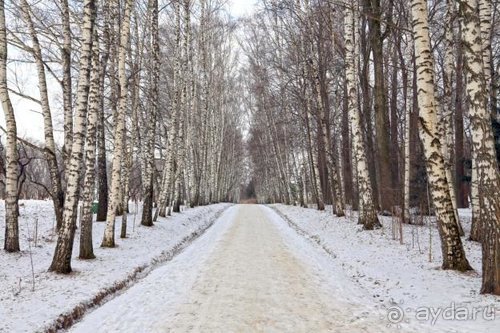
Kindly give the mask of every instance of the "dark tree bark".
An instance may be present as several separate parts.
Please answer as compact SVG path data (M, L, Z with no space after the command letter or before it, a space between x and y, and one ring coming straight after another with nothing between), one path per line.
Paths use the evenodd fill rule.
M105 137L104 114L104 105L100 110L99 114L98 131L97 137L98 139L97 174L98 178L98 207L96 221L106 221L106 219L108 208L108 190L107 169L106 150Z
M457 190L457 208L468 208L468 182L465 176L464 136L463 109L463 53L460 39L456 41L457 45L456 82L455 105L455 164L455 179Z
M364 16L361 22L360 37L360 50L362 59L362 63L359 75L362 100L361 110L362 109L361 115L362 131L367 134L365 135L367 148L367 157L370 162L369 167L370 178L371 184L374 194L373 198L375 207L379 207L379 192L377 178L377 172L375 150L375 145L373 135L373 130L371 118L372 118L371 105L372 97L370 93L369 80L368 80L370 68L370 63L369 59L370 55L369 48L370 50L369 42L366 35L366 26L367 22Z
M142 211L141 225L148 226L152 226L153 224L153 217L152 213L154 193L153 192L153 177L151 177L150 186L146 187L147 191L144 194L143 210Z
M343 164L344 184L345 192L344 194L346 203L350 204L353 209L357 209L357 198L355 200L353 179L352 170L350 147L350 140L348 114L348 109L347 88L345 79L343 84L344 96L343 102L342 123L342 154Z
M107 167L105 133L105 114L104 93L101 94L100 107L98 116L97 137L97 167L98 189L98 207L96 221L106 221L106 219L108 208L108 190ZM111 41L110 36L110 30L109 25L111 22L104 24L102 39L103 37L104 50L101 60L100 91L104 92L105 76L108 66L107 67L110 54ZM104 1L103 11L105 15L110 15L109 1Z
M379 203L382 210L389 211L392 209L393 201L393 194L391 170L390 151L389 125L387 104L384 71L384 65L383 38L381 27L382 14L380 0L365 0L365 8L368 18L368 24L370 32L370 44L373 55L374 73L374 86L373 90L375 121L375 135L377 147L377 164Z
M400 193L400 179L399 175L400 165L399 167L400 160L399 156L398 129L398 107L397 103L398 91L398 74L397 45L393 46L392 62L391 85L390 114L390 128L391 136L390 134L391 146L390 154L391 170L391 187L392 185L391 193L394 199L401 196L397 194ZM396 204L395 199L392 204ZM398 190L398 193L394 192Z

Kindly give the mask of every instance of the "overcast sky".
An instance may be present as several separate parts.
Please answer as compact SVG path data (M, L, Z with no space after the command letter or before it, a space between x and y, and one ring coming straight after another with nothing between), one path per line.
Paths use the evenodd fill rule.
M243 16L252 12L254 6L257 2L257 0L229 0L230 10L233 16L237 17L238 16Z

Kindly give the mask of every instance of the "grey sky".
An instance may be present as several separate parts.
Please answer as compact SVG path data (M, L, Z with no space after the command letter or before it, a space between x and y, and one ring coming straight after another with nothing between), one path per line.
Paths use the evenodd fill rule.
M233 15L234 16L243 16L248 14L252 12L253 8L257 2L257 0L229 0L230 10L230 11Z

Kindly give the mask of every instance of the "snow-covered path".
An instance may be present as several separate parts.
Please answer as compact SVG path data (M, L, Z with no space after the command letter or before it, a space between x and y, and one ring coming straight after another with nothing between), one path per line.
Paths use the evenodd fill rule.
M358 302L361 297L353 284L344 277L341 270L336 270L326 256L294 232L268 207L253 205L240 205L231 208L223 214L217 223L175 259L156 270L136 285L87 316L72 329L77 332L383 332L388 330L386 323L372 307Z

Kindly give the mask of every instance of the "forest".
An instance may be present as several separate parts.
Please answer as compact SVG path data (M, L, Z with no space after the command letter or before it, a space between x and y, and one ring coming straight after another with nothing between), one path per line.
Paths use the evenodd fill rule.
M393 240L408 241L404 230L436 226L441 270L480 276L479 294L500 296L500 1L496 0L259 0L248 15L236 16L231 12L231 1L221 0L14 0L0 0L0 96L4 118L0 122L0 191L5 207L1 226L5 229L3 258L29 252L32 257L33 236L23 237L24 226L32 233L39 228L25 221L23 213L31 202L49 202L51 213L41 219L54 236L44 274L74 274L73 262L100 260L96 250L126 246L134 227L149 227L154 234L158 225L194 209L208 209L229 203L297 206L331 214L334 224L337 218L356 219L354 224L344 226L368 234L387 228L383 219L391 219ZM476 245L481 251L481 267L471 265L467 251ZM35 271L31 262L35 290Z

